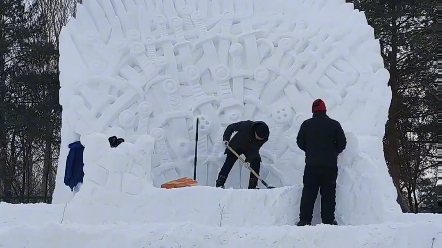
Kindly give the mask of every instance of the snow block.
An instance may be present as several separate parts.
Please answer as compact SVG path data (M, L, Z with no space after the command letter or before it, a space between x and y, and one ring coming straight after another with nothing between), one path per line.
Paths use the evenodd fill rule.
M298 205L301 187L285 187L268 190L245 190L224 189L201 186L194 186L189 188L164 189L152 189L140 195L132 196L125 194L117 194L109 191L100 193L103 198L88 199L87 197L76 197L67 206L64 220L71 223L87 223L92 224L122 222L133 223L168 222L189 222L213 226L225 225L234 226L258 226L281 225L293 225L298 218L299 209L294 206ZM104 200L109 203L112 197L112 204L108 204L104 207L100 202Z
M37 226L46 223L56 222L57 223L76 223L75 219L69 218L65 214L73 211L70 209L80 206L76 203L71 202L66 204L46 204L42 203L36 204L12 204L0 202L0 227L2 229L13 226ZM419 214L400 214L392 214L388 222L392 223L413 224L431 223L436 224L442 223L442 215L438 214L427 214L423 213ZM99 214L109 216L107 223L111 223L111 220L116 220L113 222L124 223L118 220L119 216L112 213L117 207L102 206L102 208ZM86 210L90 208L86 205L81 206L82 210L79 209L70 215L73 216L73 214L79 215L83 211L88 214L92 214ZM81 223L90 223L84 218L81 219ZM152 215L153 213L149 212L147 213L143 213L143 216L147 214ZM292 211L297 209L289 208L288 211ZM94 223L95 219L91 219L91 223ZM98 211L99 211L98 207L93 207ZM170 190L163 190L164 193ZM298 211L292 214L297 215ZM245 211L248 209L243 209L240 211ZM260 212L264 213L266 211L263 210ZM258 206L263 206L261 201L260 205ZM120 213L124 211L116 211ZM256 228L260 228L259 224Z

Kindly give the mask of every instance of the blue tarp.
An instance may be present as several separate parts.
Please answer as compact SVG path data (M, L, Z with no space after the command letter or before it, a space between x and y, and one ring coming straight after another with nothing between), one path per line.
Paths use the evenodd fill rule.
M70 144L69 145L70 150L66 160L66 167L65 171L64 184L70 187L73 192L78 183L83 183L84 172L83 169L84 165L83 158L84 147L79 140Z

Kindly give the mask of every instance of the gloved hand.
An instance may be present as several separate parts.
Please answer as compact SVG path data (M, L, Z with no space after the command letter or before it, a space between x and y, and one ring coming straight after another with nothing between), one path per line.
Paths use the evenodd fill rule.
M229 141L224 140L223 143L224 146L227 147L229 143Z

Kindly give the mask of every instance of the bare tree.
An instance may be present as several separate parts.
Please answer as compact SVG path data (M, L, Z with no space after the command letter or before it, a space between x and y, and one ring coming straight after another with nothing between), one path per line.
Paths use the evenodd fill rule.
M66 24L70 17L74 15L77 3L82 3L82 0L36 0L36 1L40 7L40 10L46 17L48 21L46 25L46 30L53 43L58 49L59 39L59 35L62 28Z

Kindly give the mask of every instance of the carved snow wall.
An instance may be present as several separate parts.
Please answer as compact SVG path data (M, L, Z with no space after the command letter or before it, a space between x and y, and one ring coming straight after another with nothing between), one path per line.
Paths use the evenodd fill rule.
M338 189L338 199L347 194L353 194L357 204L363 204L366 197L379 199L377 204L394 208L396 196L383 156L382 139L392 92L386 85L390 75L384 66L378 41L364 14L343 0L156 0L86 0L77 6L77 14L63 29L60 36L60 103L63 107L62 122L62 142L54 201L61 201L67 189L62 182L68 143L81 140L85 147L85 186L89 183L91 192L96 188L104 188L136 195L148 188L180 177L193 175L195 120L200 118L197 179L200 185L213 186L219 169L224 159L221 137L227 124L247 119L267 121L271 129L270 141L260 150L263 160L261 176L274 186L301 185L304 166L304 153L295 145L300 123L311 116L311 102L320 97L326 102L329 115L341 122L347 134L348 148L339 158L340 168L339 185L349 185ZM249 172L238 164L231 173L225 187L246 188ZM116 148L110 148L106 138L114 135L127 141Z

